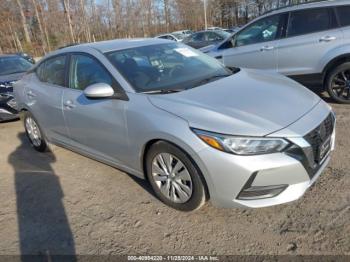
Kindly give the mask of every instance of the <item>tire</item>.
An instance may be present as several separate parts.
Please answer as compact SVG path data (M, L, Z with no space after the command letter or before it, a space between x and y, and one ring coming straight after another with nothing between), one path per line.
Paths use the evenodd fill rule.
M200 171L191 158L183 151L177 147L169 143L161 141L152 145L146 156L146 175L157 197L165 204L175 209L182 211L193 211L202 207L206 201L206 185ZM162 159L164 164L162 167Z
M350 104L350 62L346 62L338 66L331 70L327 77L326 82L326 89L331 98L340 103L345 104Z
M48 149L46 140L43 132L34 116L30 113L31 112L26 111L23 118L25 131L28 138L33 148L39 152L44 152Z

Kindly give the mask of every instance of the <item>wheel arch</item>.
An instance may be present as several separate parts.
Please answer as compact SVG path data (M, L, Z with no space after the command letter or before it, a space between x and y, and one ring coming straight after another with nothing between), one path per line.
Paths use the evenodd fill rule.
M326 64L326 65L323 70L323 81L322 81L324 85L325 86L328 75L329 74L331 70L340 65L346 62L350 62L350 53L346 53L338 56L334 58Z
M146 173L147 172L146 167L146 160L147 154L150 149L155 143L160 142L165 142L170 144L176 147L185 153L196 167L198 169L205 187L206 199L209 200L210 198L210 193L211 181L208 181L209 178L205 175L201 167L202 165L198 163L198 160L193 157L193 153L188 152L184 147L186 146L180 146L176 143L167 139L159 138L155 138L146 142L142 150L141 157L142 170L144 173L145 180L149 181L148 180Z

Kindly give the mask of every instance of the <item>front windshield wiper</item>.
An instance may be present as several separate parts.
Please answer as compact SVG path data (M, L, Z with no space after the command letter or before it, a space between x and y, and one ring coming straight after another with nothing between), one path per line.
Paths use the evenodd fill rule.
M180 92L186 90L184 89L162 89L158 90L154 90L141 92L141 93L146 94L164 94L175 93Z
M10 75L19 73L23 73L27 71L23 71L22 69L22 71L8 72L10 73L2 74L3 75Z
M194 85L194 87L195 87L206 84L213 81L218 78L224 78L232 75L230 74L221 74L217 75L214 75L207 78L201 80Z

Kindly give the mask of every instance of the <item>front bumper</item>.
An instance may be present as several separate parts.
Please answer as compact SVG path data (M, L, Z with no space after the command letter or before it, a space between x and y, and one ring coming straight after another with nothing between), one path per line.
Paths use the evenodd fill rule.
M15 103L12 95L6 94L0 94L0 122L13 120L19 118L17 109L14 107L16 107L16 103Z
M201 160L201 168L206 179L211 182L209 186L210 197L213 204L220 207L240 207L257 208L271 206L290 202L299 199L305 192L317 179L323 172L330 160L331 151L334 149L335 139L335 119L333 128L330 132L330 150L322 160L315 164L312 152L312 146L307 140L304 133L298 137L294 135L290 137L283 137L290 141L293 145L290 151L279 153L265 155L247 156L241 156L225 153L209 147L198 152L198 155ZM253 189L264 188L275 188L278 187L282 188L278 193L270 196L262 197L254 193L249 197L241 197L244 190L248 188ZM324 119L330 114L329 110L323 110L319 118L318 124L323 123ZM320 114L320 110L316 110L313 114ZM310 130L310 126L305 121L305 125Z

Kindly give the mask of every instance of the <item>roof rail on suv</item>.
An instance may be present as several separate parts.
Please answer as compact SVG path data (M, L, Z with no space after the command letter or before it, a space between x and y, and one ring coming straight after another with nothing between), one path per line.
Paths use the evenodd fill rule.
M291 4L272 9L263 13L263 15L268 14L272 12L284 9L290 7L304 5L313 3L322 2L331 1L329 0L313 0L309 1L300 3L292 4Z

